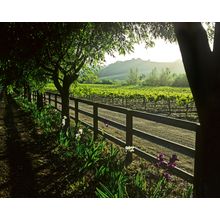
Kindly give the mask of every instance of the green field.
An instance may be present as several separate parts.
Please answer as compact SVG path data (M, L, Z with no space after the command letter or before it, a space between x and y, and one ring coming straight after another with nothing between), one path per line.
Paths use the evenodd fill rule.
M165 87L159 87L127 86L115 85L93 84L79 84L76 86L71 86L71 93L76 97L87 98L93 96L98 96L104 98L117 98L138 99L145 98L148 102L168 101L166 100L174 101L177 105L182 106L189 103L193 102L192 92L191 94L190 88ZM51 90L55 90L54 84L48 84L47 89Z

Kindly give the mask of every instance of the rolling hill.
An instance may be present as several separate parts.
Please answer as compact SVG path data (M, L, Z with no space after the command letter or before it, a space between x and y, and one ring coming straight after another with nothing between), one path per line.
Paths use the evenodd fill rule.
M145 61L141 59L137 58L139 59L135 59L124 61L118 61L103 68L99 73L99 75L100 79L121 80L126 80L131 69L135 70L137 68L139 73L142 74L148 74L153 70L151 69L157 68L158 73L159 71L160 73L162 69L168 68L170 69L172 73L185 73L185 71L181 60L178 60L174 62L159 62Z

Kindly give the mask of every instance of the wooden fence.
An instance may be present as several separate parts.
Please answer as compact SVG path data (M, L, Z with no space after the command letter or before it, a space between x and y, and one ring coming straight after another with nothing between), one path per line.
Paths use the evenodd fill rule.
M79 112L80 113L92 118L93 120L93 126L81 120L80 123L88 127L93 130L95 139L98 135L98 134L102 135L107 139L122 147L129 146L133 146L133 136L135 136L154 143L164 147L192 158L194 158L195 153L195 149L185 146L163 138L141 131L137 129L133 128L133 117L139 118L156 122L192 131L196 132L200 125L197 123L187 121L148 113L137 111L132 110L120 107L112 106L104 104L76 98L69 98L74 101L74 106L69 106L69 108L75 112L75 115L70 115L71 119L75 120L75 124L79 122ZM106 123L111 126L121 130L125 131L126 135L126 141L123 141L107 133L100 130L98 126L99 121ZM99 116L99 108L100 108L124 114L126 117L126 124L124 125L114 121ZM177 167L170 169L170 172L179 177L193 184L193 174L187 172ZM53 103L55 108L59 110L58 108L58 104L62 105L61 104L61 99L59 94L47 92L44 95L44 100L51 104ZM134 151L133 153L146 160L150 162L155 163L159 160L154 156L142 150L137 147L134 147ZM83 110L79 109L79 103L83 103L89 105L93 107L93 113L90 113ZM33 94L33 98L36 99L36 94ZM164 168L166 165L164 163Z

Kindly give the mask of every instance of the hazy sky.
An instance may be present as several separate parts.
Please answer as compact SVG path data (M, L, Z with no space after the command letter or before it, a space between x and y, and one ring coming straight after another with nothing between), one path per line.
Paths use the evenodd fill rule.
M178 44L176 43L172 43L172 44L160 39L155 41L155 46L152 48L145 49L144 44L138 45L135 46L135 50L134 53L123 56L121 55L115 54L115 58L111 56L107 55L105 64L107 65L114 62L119 61L129 60L133 58L140 58L144 60L149 60L153 61L166 62L174 61L178 59L182 59L181 56Z

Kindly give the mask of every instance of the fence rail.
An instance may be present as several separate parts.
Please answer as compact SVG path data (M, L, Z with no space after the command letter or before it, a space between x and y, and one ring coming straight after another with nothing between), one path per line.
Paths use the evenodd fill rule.
M131 110L122 107L112 106L101 103L94 102L87 100L80 99L71 97L70 100L74 101L75 106L69 106L69 108L75 112L75 116L70 115L70 118L74 120L77 124L79 121L79 113L83 114L93 119L93 126L83 121L79 122L93 130L95 139L100 134L109 140L122 147L129 146L133 146L133 136L135 136L154 143L158 144L163 147L173 150L189 157L194 158L195 153L195 149L188 147L157 136L143 132L137 129L133 129L133 119L134 117L152 121L155 122L173 126L179 128L185 129L191 131L197 131L199 124L194 122L190 122L185 120L171 118L154 114ZM126 124L124 125L119 123L112 120L106 119L98 115L98 111L100 108L124 114L126 117ZM99 121L106 123L120 130L125 131L126 135L126 141L123 141L107 133L100 130L98 126ZM170 171L175 175L184 179L193 184L193 174L187 172L177 167L175 167ZM137 147L134 147L134 154L150 162L154 163L158 161L156 157L142 150ZM44 96L44 100L49 102L51 105L53 101L55 106L59 111L57 104L62 104L57 98L61 99L60 95L54 93L46 92ZM89 105L93 107L93 112L91 113L87 112L83 110L79 109L79 103L83 103Z

